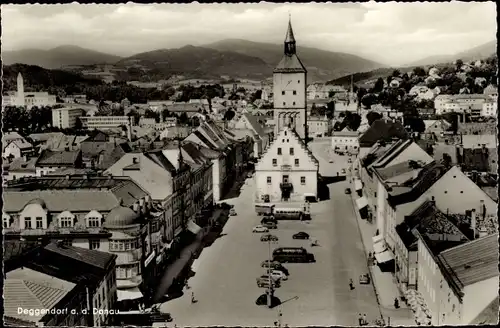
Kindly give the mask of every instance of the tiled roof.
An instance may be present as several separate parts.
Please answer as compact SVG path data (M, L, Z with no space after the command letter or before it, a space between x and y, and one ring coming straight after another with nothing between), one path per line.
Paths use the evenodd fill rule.
M64 280L52 277L43 273L32 270L28 268L21 268L7 273L4 282L4 315L15 318L32 322L36 322L43 318L44 314L36 315L18 314L18 308L31 309L50 309L57 305L57 303L75 287L75 284Z
M443 251L438 257L440 264L442 270L447 272L448 275L461 290L467 286L499 275L498 265L499 261L498 233L480 238L447 250Z
M120 198L125 206L132 206L138 199L148 196L146 192L130 179L96 178L83 179L71 177L72 178L46 176L42 178L35 178L27 180L28 182L21 182L17 185L4 189L4 210L7 212L19 212L27 204L34 199L42 199L49 211L61 212L65 210L76 211L88 211L93 209L99 211L109 211L113 208L118 205Z
M89 135L87 139L85 139L84 143L93 142L109 142L110 140L110 136L106 133L102 131L98 130L92 130Z
M401 123L397 121L393 122L389 120L380 119L373 122L371 126L359 137L359 142L361 147L370 147L374 145L377 141L382 140L388 141L394 138L400 139L404 139L408 138L408 134Z
M61 165L73 165L76 163L78 156L82 153L79 151L57 151L43 150L41 155L40 155L36 164L37 166L44 165L42 166Z
M5 144L7 144L9 141L19 139L24 139L19 133L15 132L4 132L2 138L2 142Z
M27 161L26 161L22 158L16 158L10 163L8 168L7 171L10 172L34 172L36 171L35 164L37 160L37 158L32 158Z
M165 156L161 150L154 150L156 151L145 152L144 155L145 156L151 160L165 170L166 170L171 173L174 173L176 170L175 165L172 164Z
M372 164L373 167L381 168L383 167L398 156L414 142L411 140L398 140L397 142L393 143L389 149Z
M185 142L182 146L183 150L198 164L204 164L207 160L207 158L203 156L202 152L201 151L195 143L191 142Z
M259 118L254 116L250 114L245 113L243 115L249 123L254 131L261 137L265 136L265 133L262 127L258 121Z
M298 72L296 73L303 72L307 72L306 68L304 66L296 54L289 56L283 56L281 60L273 71L274 73L287 72Z
M409 160L411 161L406 161L399 163L383 168L373 168L378 174L381 178L383 182L384 181L397 176L414 171L418 169L418 166L414 166L412 163L413 161Z
M24 149L29 149L33 147L30 143L23 139L24 140L15 140L11 142L16 145L19 149L23 150Z
M110 264L117 258L117 255L106 252L71 246L62 246L55 242L52 242L45 247L45 251L56 253L63 256L76 260L101 269L107 269Z
M35 142L45 142L52 138L53 138L57 137L62 138L63 135L64 137L64 133L60 132L50 132L46 133L36 133L28 135L28 138Z

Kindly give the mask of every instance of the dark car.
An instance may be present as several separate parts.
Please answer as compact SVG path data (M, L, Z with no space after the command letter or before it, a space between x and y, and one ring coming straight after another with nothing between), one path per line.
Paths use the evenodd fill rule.
M291 237L294 239L309 239L309 235L307 233L303 232L299 232L295 234Z
M277 224L277 220L271 216L266 216L261 220L261 224L273 223Z
M264 242L271 241L278 241L278 237L270 234L266 234L266 235L261 236L260 241Z
M281 271L282 272L286 275L289 276L289 272L281 263L277 261L273 261L269 262L269 260L268 260L261 262L261 266L264 268L269 268L275 270Z
M256 305L262 306L260 305L267 305L267 294L262 294L261 297L260 295L256 301ZM272 297L271 295L271 307L273 307L277 306L281 304L281 302L279 298L273 295Z
M345 194L351 194L351 189L350 188L346 188L345 190Z

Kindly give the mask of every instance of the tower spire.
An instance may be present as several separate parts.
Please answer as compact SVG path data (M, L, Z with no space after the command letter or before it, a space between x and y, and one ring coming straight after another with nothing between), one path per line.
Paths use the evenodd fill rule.
M296 42L295 39L291 22L291 15L289 12L289 18L288 27L284 44L284 49L285 55L291 56L295 54L296 54L296 45L295 47Z

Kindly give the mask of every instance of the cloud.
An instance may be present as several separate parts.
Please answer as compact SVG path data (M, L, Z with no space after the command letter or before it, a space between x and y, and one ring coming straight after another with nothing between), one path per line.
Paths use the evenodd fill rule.
M494 2L473 3L459 2L433 3L402 3L394 2L382 3L368 2L364 3L328 3L284 4L270 3L248 4L164 4L80 5L75 3L63 5L2 5L2 44L4 50L27 48L38 48L47 49L65 44L73 44L114 54L127 55L162 48L180 47L188 44L201 45L227 38L245 39L264 42L280 43L284 39L288 17L291 12L295 35L299 44L334 51L361 54L369 58L384 58L385 62L395 65L414 61L426 56L458 52L492 40L496 33L496 11Z

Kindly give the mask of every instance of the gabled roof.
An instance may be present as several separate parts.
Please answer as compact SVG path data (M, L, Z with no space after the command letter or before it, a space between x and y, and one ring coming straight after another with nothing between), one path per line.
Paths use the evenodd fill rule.
M6 144L11 141L13 140L20 139L25 139L17 132L5 132L4 134L3 132L2 141L5 145Z
M407 139L408 135L402 124L399 121L393 122L390 120L380 119L373 122L372 124L359 138L360 147L370 147L374 145L377 141L383 140L388 141L394 138L401 139Z
M43 318L45 314L32 315L24 314L18 314L18 308L29 309L51 309L57 305L69 292L75 288L76 284L27 268L19 268L6 274L6 278L4 281L4 315L10 317L30 322L37 322Z
M265 133L262 127L258 121L258 118L250 114L246 113L242 115L243 116L251 126L251 127L254 131L256 133L260 136L258 137L264 137L265 135Z
M155 150L153 151L145 152L144 155L146 157L158 165L165 170L166 170L171 173L175 173L176 169L174 165L167 159L161 150Z
M34 172L36 171L35 164L37 160L37 158L32 158L27 161L26 161L22 158L15 158L9 165L7 170L5 171L12 172Z
M68 258L85 263L85 264L101 269L106 269L114 262L117 257L116 254L83 248L71 246L61 245L55 242L51 242L53 243L48 244L44 249L49 252L55 253Z
M81 155L81 150L73 151L59 151L43 150L36 163L37 166L63 165L75 165L79 155Z
M462 296L463 288L469 285L495 277L499 275L498 265L499 263L498 233L480 238L441 252L437 257L437 262L445 278L449 283L456 295Z
M185 142L182 146L183 150L192 158L194 162L198 164L202 164L206 163L207 159L202 153L200 149L198 148L201 147L192 142Z
M30 143L23 139L24 140L15 140L11 142L12 144L16 145L19 149L24 150L29 149L33 147Z
M84 140L85 143L90 142L109 142L110 140L110 135L102 131L98 130L92 130L89 134L88 138Z

